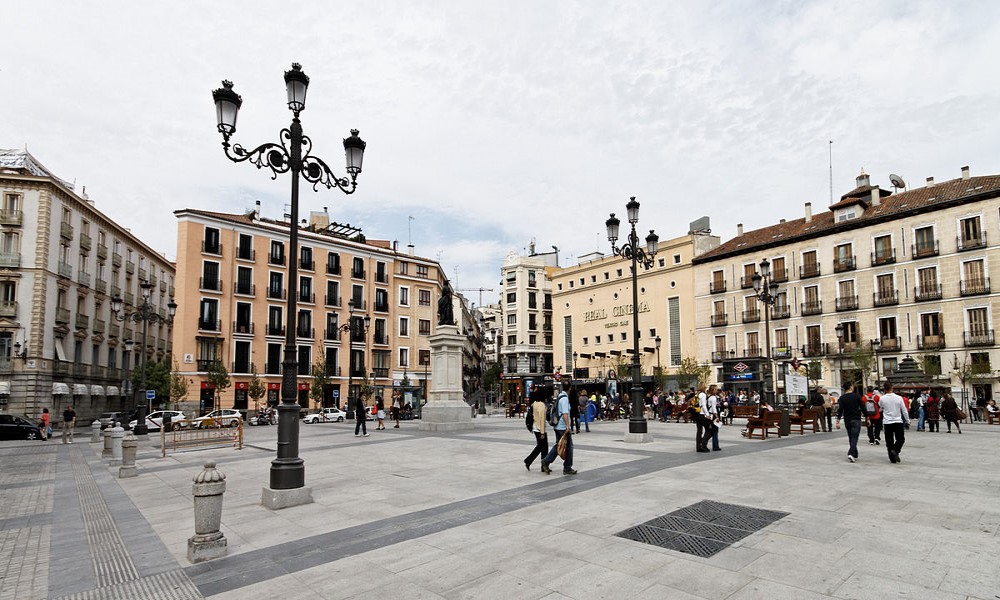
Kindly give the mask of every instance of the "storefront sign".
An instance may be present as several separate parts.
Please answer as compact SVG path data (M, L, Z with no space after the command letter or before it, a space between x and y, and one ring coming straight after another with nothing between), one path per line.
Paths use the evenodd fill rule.
M585 311L583 317L585 322L603 320L609 318L608 310L602 308L588 311ZM626 304L613 307L611 310L611 318L624 317L633 314L633 304ZM643 301L638 304L638 313L650 312L650 310L648 302Z

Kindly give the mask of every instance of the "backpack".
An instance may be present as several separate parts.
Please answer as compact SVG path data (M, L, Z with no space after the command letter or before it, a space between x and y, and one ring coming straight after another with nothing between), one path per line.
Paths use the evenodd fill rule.
M558 397L550 404L547 419L550 426L555 427L559 422L560 415L558 409Z
M533 409L530 405L526 412L525 423L528 431L531 432L533 431L534 423L533 413Z
M877 405L873 395L866 395L865 408L865 412L870 415L874 415L877 411Z

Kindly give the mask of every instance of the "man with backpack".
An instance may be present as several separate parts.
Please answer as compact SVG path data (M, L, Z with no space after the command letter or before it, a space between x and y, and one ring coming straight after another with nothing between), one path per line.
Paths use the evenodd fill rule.
M531 453L523 460L527 470L531 471L531 466L536 457L542 456L548 451L546 427L546 405L538 388L533 388L530 393L532 403L527 411L526 422L527 429L534 434L536 443ZM547 472L543 462L542 472Z
M882 424L881 411L879 407L879 403L880 397L873 387L869 386L864 397L865 412L867 419L867 424L866 428L870 445L880 445L880 441L882 429Z
M574 475L578 472L572 468L573 460L573 450L571 434L570 415L571 408L568 393L557 383L558 396L554 406L554 411L550 411L549 424L554 426L556 442L541 463L542 469L547 474L551 472L549 465L557 458L559 442L565 438L565 455L563 459L563 475Z

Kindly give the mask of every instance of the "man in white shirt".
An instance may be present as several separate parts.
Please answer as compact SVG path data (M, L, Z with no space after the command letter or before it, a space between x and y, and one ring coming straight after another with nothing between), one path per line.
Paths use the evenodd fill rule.
M707 407L708 417L710 421L710 426L712 446L712 451L721 451L718 438L720 423L718 392L717 386L713 384L708 387Z
M902 397L893 392L893 384L889 381L885 386L885 393L881 395L879 404L881 412L887 451L891 463L900 463L899 453L905 441L904 436L905 427L909 422L908 412Z

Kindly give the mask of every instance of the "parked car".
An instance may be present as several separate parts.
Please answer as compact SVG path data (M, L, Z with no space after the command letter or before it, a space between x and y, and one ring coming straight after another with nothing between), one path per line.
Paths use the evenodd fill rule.
M253 416L249 420L250 425L257 426L272 425L277 424L277 412L273 409L269 408L267 409L263 409L259 411Z
M38 425L29 419L17 415L5 414L0 414L0 439L9 440L31 440L42 439L41 431Z
M343 422L346 416L345 412L337 408L329 407L331 408L325 408L318 412L306 415L303 421L308 424L327 422Z
M125 424L127 416L125 412L107 412L101 414L98 420L101 424L101 428L102 430L108 427L113 427L116 422Z
M146 425L148 430L160 430L165 415L170 413L170 420L174 427L183 427L183 425L176 423L187 418L182 411L168 410L161 410L152 412L146 416ZM129 429L134 429L137 424L137 420L132 420L129 424Z
M240 426L242 419L242 415L238 410L232 409L220 409L211 412L204 416L196 418L192 420L192 427L198 428L207 427L235 427Z

